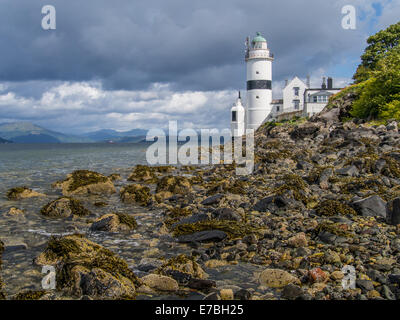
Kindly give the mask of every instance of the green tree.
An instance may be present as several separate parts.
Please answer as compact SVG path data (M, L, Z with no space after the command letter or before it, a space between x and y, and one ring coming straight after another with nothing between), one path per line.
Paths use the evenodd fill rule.
M361 90L359 98L353 103L352 115L359 118L382 119L396 119L400 120L400 45L399 47L394 48L383 58L376 62L374 70L369 72L369 79L363 82L363 89Z
M353 77L356 83L358 83L367 80L370 76L370 72L374 70L379 60L383 58L394 48L399 46L400 42L400 21L396 24L392 25L386 29L381 31L370 37L367 40L368 45L364 53L361 57L362 61Z

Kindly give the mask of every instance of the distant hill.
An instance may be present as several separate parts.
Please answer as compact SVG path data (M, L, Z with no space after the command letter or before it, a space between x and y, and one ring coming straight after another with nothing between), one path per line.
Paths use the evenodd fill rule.
M5 139L0 138L0 144L4 144L11 143L13 142Z
M64 134L46 129L28 122L19 122L15 123L6 123L0 124L0 136L7 140L11 140L17 143L70 143L87 142L91 142L91 140L87 138L78 136Z
M6 123L0 124L0 137L2 137L0 143L7 143L1 141L3 140L18 143L80 143L103 142L137 142L143 140L147 134L147 130L139 129L135 129L125 132L107 129L87 133L79 135L70 135L52 131L28 122L19 122L15 123Z
M97 131L86 133L82 135L82 136L87 138L95 142L111 141L116 142L135 142L142 139L147 135L147 130L139 129L135 129L128 131L123 132L109 129L105 129ZM139 136L141 139L138 139Z

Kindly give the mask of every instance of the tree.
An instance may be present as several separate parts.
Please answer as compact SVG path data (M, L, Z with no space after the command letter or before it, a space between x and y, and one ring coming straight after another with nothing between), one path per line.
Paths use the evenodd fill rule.
M369 72L369 79L363 82L363 89L361 90L359 98L353 103L352 115L361 118L388 119L396 119L400 120L400 46L392 49L385 57L378 60L375 64L374 70Z
M368 79L370 75L370 72L374 70L379 60L385 57L390 51L399 46L400 42L400 21L398 23L390 26L386 29L381 31L370 37L367 40L368 45L361 57L362 61L353 77L356 83L359 83Z

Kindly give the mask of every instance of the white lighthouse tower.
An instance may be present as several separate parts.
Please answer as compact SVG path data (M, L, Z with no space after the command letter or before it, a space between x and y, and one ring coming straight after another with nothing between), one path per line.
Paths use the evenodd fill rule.
M240 137L244 135L245 133L245 110L241 102L241 95L239 90L239 95L237 100L236 102L231 109L231 128L232 136L236 137Z
M247 66L247 92L246 125L246 129L258 129L263 122L272 111L272 65L273 57L268 48L266 39L258 32L256 36L249 44L249 38L247 38L246 47L246 56L245 58Z

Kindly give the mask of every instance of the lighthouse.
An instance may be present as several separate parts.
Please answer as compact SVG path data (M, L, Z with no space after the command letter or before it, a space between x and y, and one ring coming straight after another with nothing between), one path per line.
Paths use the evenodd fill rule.
M245 133L245 110L242 104L240 91L239 90L239 95L237 100L236 102L231 109L231 128L232 136L236 137L240 137L244 135Z
M245 58L247 71L247 94L246 117L246 129L258 129L263 122L272 111L272 67L273 57L268 48L266 39L258 31L256 36L250 43L249 38L247 38L246 45L246 54Z

